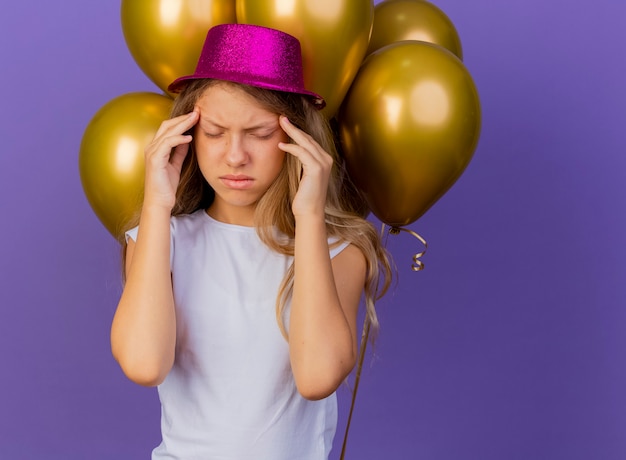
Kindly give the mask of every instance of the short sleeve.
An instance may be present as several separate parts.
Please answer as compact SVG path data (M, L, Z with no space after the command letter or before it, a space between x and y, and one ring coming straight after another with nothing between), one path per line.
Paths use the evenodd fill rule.
M125 232L125 240L127 244L131 238L136 243L139 227L139 225ZM170 243L170 268L171 270L174 253L173 229L171 224Z
M342 252L345 248L349 246L350 243L345 241L342 242L333 247L331 247L339 241L337 238L329 238L328 241L329 245L331 248L329 252L330 252L330 258L332 259L337 255Z
M129 240L130 239L131 239L135 242L136 242L138 230L139 227L137 226L125 232L125 240L127 244Z

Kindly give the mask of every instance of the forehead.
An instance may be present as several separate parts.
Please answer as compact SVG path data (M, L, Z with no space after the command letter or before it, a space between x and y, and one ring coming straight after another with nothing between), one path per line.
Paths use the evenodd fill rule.
M270 111L251 95L238 86L227 82L219 82L208 87L197 100L196 105L200 112L201 119L207 119L211 121L236 121L249 123L252 122L266 122L273 121L278 122L278 114Z

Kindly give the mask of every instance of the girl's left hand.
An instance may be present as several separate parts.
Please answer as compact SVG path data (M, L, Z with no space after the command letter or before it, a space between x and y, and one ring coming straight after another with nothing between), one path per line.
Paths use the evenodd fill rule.
M293 143L279 143L279 148L299 159L302 164L303 172L298 191L292 203L292 211L296 217L310 215L324 216L326 197L330 174L333 163L332 157L309 135L290 123L286 117L281 115L279 119L280 126L293 141Z

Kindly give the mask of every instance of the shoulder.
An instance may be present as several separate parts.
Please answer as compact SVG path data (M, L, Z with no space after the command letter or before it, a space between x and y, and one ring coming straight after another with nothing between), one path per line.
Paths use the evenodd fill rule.
M173 216L171 217L170 224L172 235L182 235L194 232L206 225L207 221L208 220L203 217L206 216L205 210L201 209L189 214L185 214Z
M336 288L344 310L352 308L352 312L349 317L356 318L356 312L365 284L367 276L367 263L365 257L359 248L349 243L338 255L331 260L332 272Z
M198 225L204 221L203 217L206 213L204 209L200 209L189 214L185 214L175 215L171 217L171 221L172 225Z
M333 260L337 259L342 260L348 260L353 261L356 263L362 262L365 263L365 257L362 251L356 246L348 242L340 242L333 248L331 245L331 256L334 252Z
M335 256L333 256L331 261L334 272L350 272L358 278L364 277L365 275L367 264L366 259L363 253L359 248L352 244L345 242L340 244L337 249L340 249Z
M329 237L328 239L329 251L331 259L335 258L339 254L345 250L350 244L348 241L342 241L335 237Z
M205 213L204 210L198 210L193 213L174 216L170 217L170 228L172 235L179 233L184 233L202 226L204 222L202 217ZM125 238L127 243L136 241L140 224L125 232Z

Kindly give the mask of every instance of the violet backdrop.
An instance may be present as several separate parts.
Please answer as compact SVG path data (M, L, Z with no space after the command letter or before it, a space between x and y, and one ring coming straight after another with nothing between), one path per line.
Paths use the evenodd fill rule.
M454 21L463 42L465 62L480 91L483 114L482 137L472 163L454 187L425 216L409 227L429 240L425 271L413 274L408 267L417 243L407 236L391 237L389 245L400 269L395 293L379 304L382 331L375 354L367 359L348 448L348 459L509 460L546 459L626 459L626 252L623 239L626 234L626 92L624 88L626 69L626 3L619 0L600 0L575 6L566 0L529 0L525 2L440 0L435 2ZM117 1L5 2L0 15L3 150L0 154L0 200L2 216L0 348L3 360L0 384L0 459L142 459L159 441L159 408L155 390L138 387L125 379L110 354L108 331L120 289L118 246L93 214L83 194L78 173L78 148L86 125L98 109L115 96L134 91L159 91L135 65L123 41ZM340 389L342 419L336 445L341 440L349 393Z

